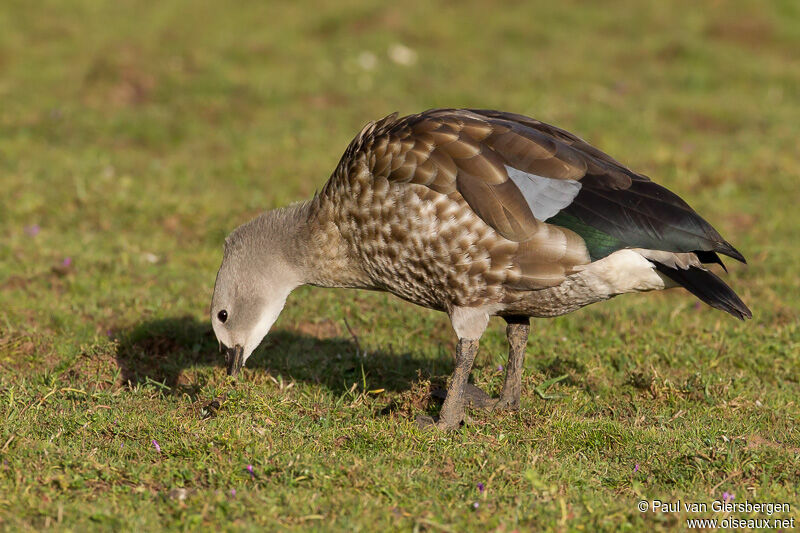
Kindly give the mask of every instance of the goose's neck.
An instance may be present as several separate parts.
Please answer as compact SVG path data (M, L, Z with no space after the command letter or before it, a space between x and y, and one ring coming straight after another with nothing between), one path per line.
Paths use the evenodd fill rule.
M295 271L301 284L306 284L327 287L369 288L371 284L350 253L333 219L332 213L316 199L270 212L267 214L279 219L274 222L284 229L284 237L281 248L290 268Z

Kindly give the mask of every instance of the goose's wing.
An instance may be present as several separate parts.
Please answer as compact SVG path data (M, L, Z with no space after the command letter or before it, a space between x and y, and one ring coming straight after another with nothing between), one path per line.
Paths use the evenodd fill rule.
M573 202L547 221L574 230L586 238L593 256L602 256L624 247L635 247L676 252L696 252L703 262L720 262L715 253L721 253L743 262L745 258L680 197L641 174L632 171L608 155L569 132L521 115L486 110L477 112L489 120L507 125L513 129L518 124L520 134L524 136L526 131L535 131L573 148L586 163L586 172L579 180L582 187Z
M421 184L443 194L460 194L474 212L506 239L522 243L531 240L542 228L543 222L571 230L582 238L592 258L596 259L622 248L631 247L678 252L696 252L704 262L717 261L716 251L744 262L742 255L678 196L644 176L634 172L573 134L525 116L496 111L439 109L399 118L395 114L368 125L350 145L340 163L340 172L360 160L374 175L391 181Z

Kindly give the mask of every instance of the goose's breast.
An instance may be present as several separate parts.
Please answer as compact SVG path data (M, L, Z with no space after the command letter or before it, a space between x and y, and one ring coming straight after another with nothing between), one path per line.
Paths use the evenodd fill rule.
M502 301L504 293L502 283L511 267L511 252L498 245L498 235L474 214L459 195L442 195L423 186L408 184L393 184L382 178L375 178L369 182L353 180L350 190L338 200L338 226L360 266L370 277L375 288L389 291L406 300L435 309L446 310L453 306L476 306Z

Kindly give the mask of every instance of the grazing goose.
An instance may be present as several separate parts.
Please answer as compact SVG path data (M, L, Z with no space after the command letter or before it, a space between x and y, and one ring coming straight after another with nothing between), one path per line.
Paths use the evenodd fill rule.
M212 326L228 360L228 373L235 376L278 317L291 290L303 284L388 291L408 301L448 313L457 336L456 363L437 425L440 429L455 429L463 420L468 377L482 336L491 315L502 316L508 322L509 358L504 386L493 407L518 409L522 367L530 317L554 317L621 294L683 286L701 300L742 320L752 314L735 293L703 264L722 263L717 253L745 262L743 256L677 195L630 169L573 134L525 116L489 110L439 109L399 118L394 114L366 126L351 142L329 180L312 200L265 213L234 230L227 240L211 303Z

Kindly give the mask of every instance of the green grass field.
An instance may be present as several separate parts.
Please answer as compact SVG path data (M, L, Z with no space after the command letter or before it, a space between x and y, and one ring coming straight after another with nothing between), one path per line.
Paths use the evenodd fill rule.
M637 511L640 499L708 503L734 493L736 502L787 502L792 511L771 516L800 518L800 319L800 206L800 5L796 2L582 2L338 2L328 9L314 3L50 0L37 3L5 0L0 9L0 527L7 530L268 529L468 531L684 529L686 518L757 517L766 514ZM345 147L364 123L392 112L470 106L521 112L572 131L680 194L745 254L750 265L729 264L728 280L755 313L747 324L700 304L685 291L626 296L556 319L534 321L526 359L522 410L515 414L472 412L474 423L451 435L417 429L413 417L440 408L427 394L450 373L455 340L446 316L412 306L386 294L302 288L293 294L275 327L230 390L207 314L225 234L265 209L308 198L325 182ZM480 347L473 380L496 394L506 353L503 322L493 319ZM227 389L228 396L217 417L201 420L202 405ZM543 398L533 390L544 381L565 375Z

